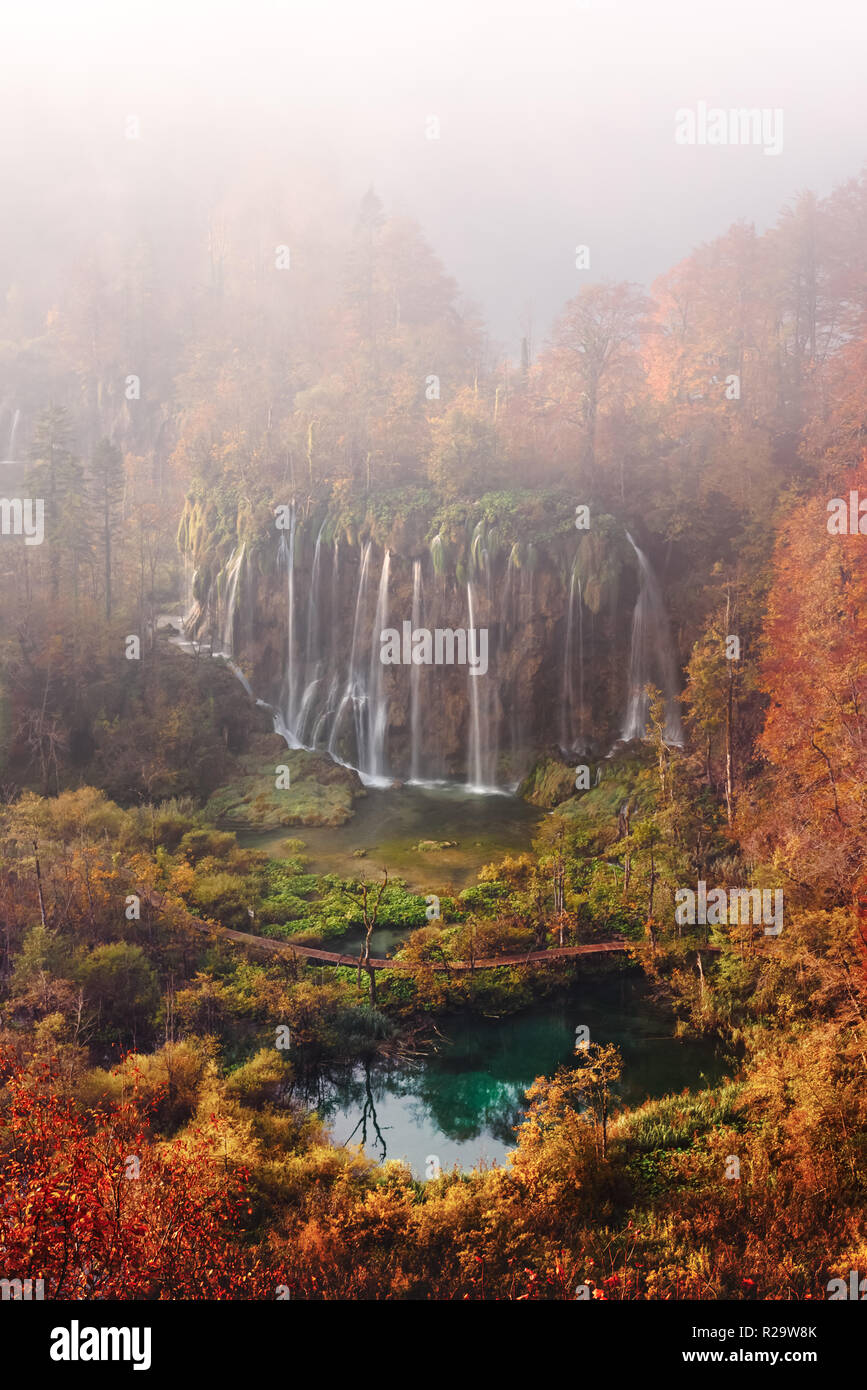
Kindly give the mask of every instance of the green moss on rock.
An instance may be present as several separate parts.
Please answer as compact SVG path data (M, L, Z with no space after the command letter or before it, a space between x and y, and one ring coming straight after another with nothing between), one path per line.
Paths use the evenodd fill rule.
M551 809L572 797L575 791L575 768L551 757L546 757L538 761L519 787L519 795L530 804L545 809Z
M355 797L366 794L357 773L332 762L327 756L302 750L289 750L277 735L265 735L256 740L249 754L237 759L237 771L232 781L218 788L207 803L205 813L209 819L235 826L262 828L297 825L314 826L340 826L352 817ZM289 787L278 789L276 768L289 767Z

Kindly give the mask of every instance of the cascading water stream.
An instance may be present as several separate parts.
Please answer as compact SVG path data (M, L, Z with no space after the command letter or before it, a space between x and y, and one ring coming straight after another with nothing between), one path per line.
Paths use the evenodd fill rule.
M321 545L325 522L323 522L317 535L308 592L305 653L303 677L304 686L295 726L296 735L301 743L306 744L305 735L309 717L314 708L314 702L321 679L320 642L320 628L322 604L320 590L321 558Z
M366 606L366 602L371 545L370 541L363 548L359 569L348 676L332 725L328 745L328 752L339 761L337 743L346 710L352 706L355 723L356 745L360 750L360 738L361 722L359 708L365 698L361 675L361 649L360 634L362 618Z
M683 734L677 699L678 689L675 664L667 618L660 590L647 558L627 530L626 535L638 561L640 578L640 587L633 614L630 655L628 703L621 736L624 740L639 739L645 736L650 703L645 689L648 684L656 684L663 692L666 713L665 736L667 742L678 745L683 744Z
M297 697L296 607L295 602L295 561L296 515L294 501L291 507L288 537L285 529L281 531L280 550L280 562L285 564L287 575L287 650L285 676L285 697L283 711L283 723L294 741L293 746L297 746L298 742L296 731L297 723L296 701Z
M226 576L228 585L225 602L223 628L221 636L222 646L222 654L230 658L234 657L235 646L234 633L236 614L236 602L239 579L244 557L244 545L242 544L231 556L226 572Z
M214 654L223 657L229 668L239 680L251 698L255 698L250 683L234 659L235 645L235 630L238 619L238 592L245 555L245 546L243 542L230 558L226 573L228 587L226 595L222 635L222 651Z
M564 666L561 711L561 743L564 750L573 750L583 737L584 729L584 652L583 629L583 596L581 582L577 574L577 555L571 573L567 614L567 624L564 651ZM578 725L577 736L575 729L575 700L574 677L575 655L575 623L576 613L578 630Z
M421 715L420 704L421 670L419 664L414 662L410 671L410 735L411 741L410 764L410 781L419 781L421 776ZM421 561L417 559L413 561L412 573L413 579L411 620L413 633L422 626L423 604L422 573Z
M320 583L322 538L326 523L323 521L318 532L315 544L308 599L306 657L307 675L309 675L319 650L319 623L321 606L319 593Z
M468 753L468 772L470 776L469 787L475 791L483 791L482 742L480 700L480 693L478 689L478 679L470 674L468 678L469 682L470 724L470 735ZM468 645L476 642L475 606L472 580L467 582L468 631L467 636Z
M4 462L15 462L15 441L20 418L20 409L17 409L13 412L9 437L5 455Z
M479 523L472 535L466 576L459 588L443 567L452 544L436 537L428 557L398 557L366 540L359 551L326 542L327 524L305 533L293 508L279 539L278 573L286 604L284 661L273 690L275 726L291 747L317 748L358 771L366 783L384 785L397 774L414 782L459 777L472 792L502 792L546 736L546 720L552 719L565 752L578 752L593 724L585 700L585 635L584 588L575 561L557 595L551 571L538 565L531 546L516 542L508 553L488 525ZM660 688L665 700L667 741L682 743L676 662L661 592L646 556L629 536L640 582L631 620L627 699L622 726L623 740L644 738L648 721L647 684ZM184 557L189 619L200 629L212 617L214 655L222 655L250 691L249 683L234 663L237 653L256 656L251 610L256 590L247 547L241 542L228 558L212 600L193 596L192 556ZM414 661L401 673L383 668L381 636L394 607L406 605L396 618L411 617L410 630L456 628L455 604L466 589L466 673L428 674ZM558 630L563 642L558 674L538 688L525 678ZM500 659L478 674L482 631L494 644ZM428 690L444 692L448 735L442 726L443 710L425 705ZM390 701L406 701L404 716L391 720ZM454 743L455 724L463 715L464 745ZM559 697L559 712L539 703L542 698ZM540 613L533 605L537 569Z
M381 657L382 648L380 637L388 622L388 592L390 568L390 551L386 550L384 554L372 632L369 681L369 697L367 703L366 755L359 763L359 770L375 780L386 779L385 738L388 720L388 701L384 686L384 667Z
M480 641L477 623L477 597L473 580L467 580L467 607L468 619L467 644L470 721L468 757L468 788L476 792L496 791L496 777L498 757L498 727L494 714L495 690L490 671L482 675L474 673L474 665L479 659ZM484 546L480 523L473 538L472 557L476 568L481 570L485 583L488 611L492 608L489 556Z
M340 656L338 615L340 611L340 554L339 541L335 538L333 547L330 598L330 619L327 630L329 634L326 653L324 635L326 630L321 612L319 618L319 628L325 665L322 687L324 697L311 735L311 747L319 748L334 720L340 686Z

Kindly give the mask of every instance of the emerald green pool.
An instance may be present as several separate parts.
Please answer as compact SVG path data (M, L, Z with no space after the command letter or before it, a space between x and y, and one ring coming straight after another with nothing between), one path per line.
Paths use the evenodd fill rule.
M514 1143L513 1128L520 1118L525 1090L538 1075L548 1075L572 1057L576 1026L587 1025L593 1042L616 1042L624 1057L624 1074L620 1092L624 1101L634 1105L648 1098L715 1083L727 1070L709 1046L672 1037L672 1021L653 1009L639 980L630 978L590 980L566 1001L502 1020L471 1017L438 1020L438 1026L447 1039L430 1058L396 1067L357 1067L350 1075L328 1081L317 1108L337 1144L362 1144L370 1158L407 1160L416 1176L425 1177L428 1158L435 1154L443 1170L504 1162Z

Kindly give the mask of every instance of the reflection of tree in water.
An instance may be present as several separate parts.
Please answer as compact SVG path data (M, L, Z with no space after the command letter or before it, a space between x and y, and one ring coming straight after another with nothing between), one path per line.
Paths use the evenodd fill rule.
M303 1067L299 1066L293 1084L293 1096L306 1110L316 1110L322 1112L326 1110L334 1094L336 1073L334 1069L319 1067ZM341 1078L345 1073L346 1069L342 1068L338 1071Z
M387 1148L376 1114L377 1105L389 1098L401 1098L411 1101L409 1112L414 1123L422 1127L434 1128L453 1141L466 1142L486 1133L510 1148L515 1143L514 1126L522 1116L525 1083L503 1082L482 1071L457 1072L434 1070L422 1065L408 1068L405 1062L397 1069L375 1064L356 1067L351 1074L332 1080L327 1098L319 1107L327 1121L328 1113L337 1110L361 1116L349 1139L335 1133L334 1139L342 1143L365 1142L372 1131L384 1159Z
M501 1081L485 1072L473 1071L459 1074L427 1071L411 1079L416 1084L406 1086L402 1093L413 1098L415 1115L425 1117L445 1136L459 1143L475 1139L485 1132L510 1147L515 1145L514 1126L522 1116L525 1085Z
M526 1111L525 1092L538 1074L546 1074L571 1053L572 1025L564 1007L553 1006L537 1017L526 1017L520 1021L520 1036L516 1040L514 1020L482 1025L478 1019L454 1022L449 1028L451 1047L441 1052L419 1075L410 1078L402 1093L416 1100L415 1115L427 1117L445 1137L463 1143L487 1134L509 1149L516 1146L515 1128Z
M368 1121L375 1135L377 1146L380 1150L380 1162L385 1161L387 1154L387 1146L376 1117L376 1108L371 1084L370 1069L370 1063L364 1063L364 1101L360 1118L358 1124L353 1132L345 1142L346 1145L352 1143L358 1133L360 1138L355 1142L360 1142L367 1153L368 1129Z
M328 1124L328 1112L337 1109L347 1112L361 1112L358 1122L348 1138L332 1132L333 1141L343 1146L354 1143L364 1145L366 1152L370 1133L375 1137L375 1146L379 1151L379 1160L384 1161L387 1156L387 1143L377 1117L377 1103L381 1102L387 1092L395 1089L388 1086L389 1072L387 1068L377 1067L368 1060L335 1081L334 1077L328 1079L318 1108Z

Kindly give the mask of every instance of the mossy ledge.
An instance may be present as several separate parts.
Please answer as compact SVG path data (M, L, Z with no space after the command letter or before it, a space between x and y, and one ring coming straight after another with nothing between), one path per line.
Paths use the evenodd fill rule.
M353 816L355 797L366 795L362 782L356 772L333 762L327 755L301 750L288 750L279 736L266 734L253 739L249 753L237 759L237 772L230 782L216 789L204 811L208 818L226 826L260 828L287 826L341 826ZM280 789L277 784L279 767L289 767L289 786Z

